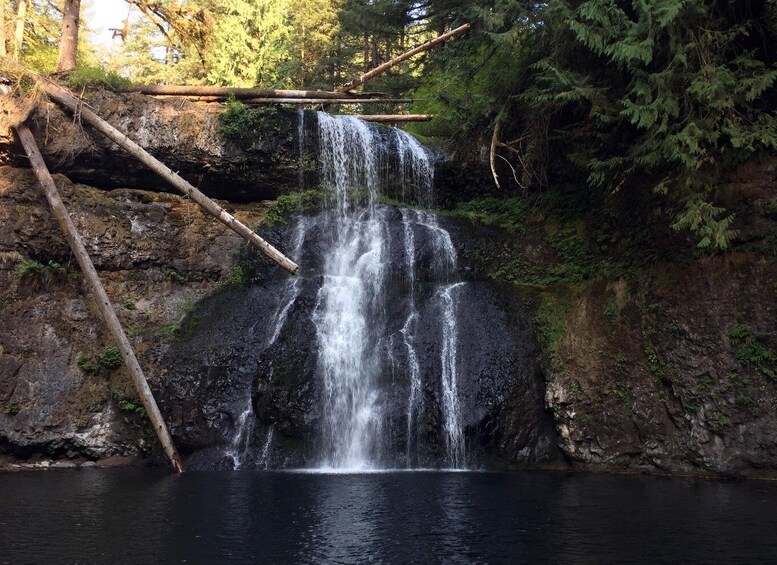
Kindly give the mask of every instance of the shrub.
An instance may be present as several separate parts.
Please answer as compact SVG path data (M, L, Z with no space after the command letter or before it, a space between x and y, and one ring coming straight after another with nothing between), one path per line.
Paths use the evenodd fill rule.
M766 342L768 335L764 334L755 334L748 324L740 323L731 331L730 336L732 345L736 347L735 355L737 359L742 365L751 367L760 372L772 380L777 381L777 356Z
M110 370L119 368L122 364L122 358L119 349L114 346L110 346L103 351L102 353L97 355L96 362L103 367Z
M100 369L99 365L84 354L80 353L78 357L77 362L78 367L82 369L85 373L92 374L97 374Z
M605 318L610 321L614 321L618 319L619 313L617 305L615 299L611 296L606 303L604 309L603 313Z
M99 66L81 65L66 77L66 82L69 87L75 89L82 88L99 87L114 90L120 90L131 85L131 81L111 71L107 71Z
M249 108L231 95L225 103L225 111L219 116L220 122L220 133L226 138L242 141L251 141L255 136L256 131L270 129L274 127L273 119L277 116L278 109L272 106Z

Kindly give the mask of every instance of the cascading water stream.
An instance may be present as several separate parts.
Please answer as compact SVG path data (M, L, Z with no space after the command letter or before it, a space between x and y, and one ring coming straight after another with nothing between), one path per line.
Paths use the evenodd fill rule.
M303 313L315 329L317 363L314 370L322 393L316 466L321 469L353 471L402 466L410 468L433 460L426 449L428 434L426 410L439 409L441 418L440 441L445 450L445 467L460 468L467 464L458 388L457 331L456 299L460 285L455 279L457 257L451 238L432 212L410 208L393 209L379 204L381 189L390 189L425 209L433 205L434 165L431 153L413 137L400 130L380 128L351 117L335 117L318 112L318 155L322 188L329 193L330 203L319 215L298 217L293 236L292 257L301 256L308 233L313 233L322 250L320 262L307 276L288 278L280 288L280 296L263 348L268 351L280 338L290 317ZM249 389L246 404L235 417L235 431L228 452L236 469L244 465L258 430ZM395 403L403 400L388 395L387 373L407 380L404 413L404 457L391 451L397 440ZM275 435L284 433L273 424L265 428L262 443L256 445L252 462L260 468L269 468ZM440 355L436 359L420 350L419 331L430 332L423 315L439 320L432 328ZM305 114L300 111L298 125L300 183L304 182L303 170L308 137ZM292 308L300 297L314 290L312 311ZM434 386L439 403L426 404L429 387ZM272 355L266 367L267 382L271 382L275 367Z
M325 258L323 282L318 294L314 317L319 347L319 366L324 382L324 455L321 466L342 469L361 469L373 467L380 459L381 436L381 416L375 386L376 373L380 363L372 344L380 332L379 325L385 261L384 255L385 239L380 215L377 210L379 161L380 155L377 141L368 125L354 118L336 118L319 112L319 147L323 182L334 191L333 243Z
M455 293L464 283L459 282L445 287L439 293L442 305L442 342L441 365L442 402L447 462L450 467L455 469L462 468L466 465L466 453L464 437L461 422L461 410L458 392L457 333Z
M234 470L239 470L243 465L253 437L256 420L250 390L248 390L246 406L237 418L236 431L226 454L231 458ZM278 308L274 317L274 326L265 348L272 346L278 339L286 321L290 310L299 296L301 288L301 279L297 277L287 279ZM296 227L293 249L293 257L299 257L302 250L309 222L306 218L301 218ZM272 439L272 430L268 434L268 443ZM267 444L263 453L268 450Z
M397 177L404 198L411 189L417 203L428 208L432 203L434 166L429 151L411 136L400 130L393 130L388 140L383 139L375 127L353 118L332 116L318 113L319 155L323 182L333 193L332 244L326 255L323 277L314 314L319 348L319 367L324 386L321 467L339 469L368 469L394 463L384 452L384 410L378 382L385 359L380 343L393 343L386 326L385 300L387 272L398 265L388 265L389 229L378 199L390 151L396 151ZM415 294L417 238L427 239L434 249L432 271L443 280L449 280L455 271L456 254L449 234L439 226L435 215L429 212L402 208L401 212L407 289L407 316L399 334L404 350L408 377L406 466L413 465L419 419L423 409L421 366L415 343L415 334L420 314ZM442 351L441 391L447 466L460 467L466 461L456 383L456 319L453 294L458 285L448 285L441 292L440 306Z

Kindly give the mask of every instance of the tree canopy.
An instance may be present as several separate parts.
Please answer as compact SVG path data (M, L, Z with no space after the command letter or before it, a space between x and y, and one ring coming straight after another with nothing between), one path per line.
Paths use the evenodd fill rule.
M651 193L674 212L674 228L694 232L701 247L725 250L734 235L731 216L721 205L716 194L719 174L757 156L777 153L777 0L501 0L126 0L132 9L122 32L123 42L108 68L134 81L235 86L332 88L453 27L469 21L474 27L468 36L404 64L370 83L370 89L423 98L418 110L435 114L435 122L416 131L456 141L459 147L491 147L491 163L502 190L532 192L570 181L591 197L633 191ZM7 52L13 52L16 17L22 3L29 2L21 59L38 70L54 70L63 0L13 0L2 3ZM94 65L95 57L82 39L83 62Z

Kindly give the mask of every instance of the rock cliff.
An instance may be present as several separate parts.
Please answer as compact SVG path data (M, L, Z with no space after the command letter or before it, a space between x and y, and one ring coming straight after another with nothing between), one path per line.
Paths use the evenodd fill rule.
M537 461L565 462L582 469L773 477L777 472L777 400L775 218L771 206L777 196L773 163L745 168L724 184L723 190L747 192L749 204L738 211L740 240L733 250L717 256L685 253L679 261L658 255L625 273L585 267L594 257L579 253L571 270L562 270L573 249L546 217L528 217L521 231L451 217L445 223L462 258L462 275L474 285L485 285L492 300L473 309L503 319L520 350L493 344L488 323L474 315L470 321L473 364L479 351L490 351L471 382L495 381L475 391L489 408L473 414L468 436L482 446L481 460L500 466ZM252 350L244 331L277 309L273 292L279 275L241 250L241 240L181 198L158 192L166 187L109 144L51 106L34 116L34 130L63 194L179 442L188 453L227 443L235 425L227 409L233 384L252 386L252 398L264 418L286 438L285 452L293 461L301 435L316 417L310 386L303 382L311 351L293 340L310 338L311 328L293 327L273 358L286 359L287 379L271 389L258 377L272 370L270 358ZM154 442L124 371L110 360L110 340L87 296L70 253L18 148L6 142L0 184L0 453L20 459L91 460L148 453ZM154 100L137 95L95 94L88 103L209 195L233 201L227 207L249 225L258 226L273 204L261 201L300 189L298 115L290 110L271 113L243 139L225 139L219 134L218 106ZM459 191L463 200L480 189L456 185L453 173L437 175L446 196ZM288 237L282 226L264 230L281 247ZM309 166L303 167L302 182L313 187L317 181ZM523 279L538 272L555 272L553 279ZM310 308L313 298L302 293L299 308Z

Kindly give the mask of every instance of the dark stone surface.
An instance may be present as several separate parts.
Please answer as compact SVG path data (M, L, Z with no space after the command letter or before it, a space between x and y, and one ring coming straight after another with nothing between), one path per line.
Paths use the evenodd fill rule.
M312 319L322 278L319 274L327 237L328 215L324 213L306 219L308 232L301 263L305 266L299 284L299 293L275 342L269 345L278 314L290 297L288 276L262 268L264 260L258 258L251 285L204 300L196 314L201 320L191 340L171 346L162 364L167 370L157 390L177 442L188 452L195 451L194 464L201 467L218 466L237 431L237 419L251 395L257 423L250 452L255 460L272 425L274 431L272 466L313 465L317 462L323 389L318 363L316 329ZM517 290L482 280L466 282L454 291L458 336L458 384L470 466L544 463L559 459L551 416L544 411L544 389L530 317ZM407 358L396 340L408 314L408 285L399 272L405 263L401 214L397 208L380 208L390 234L386 296L382 297L386 334L374 335L375 347L381 349L381 371L376 384L385 416L386 466L404 466L409 386ZM419 316L415 339L422 380L423 411L419 418L416 467L444 465L444 442L441 409L441 290L457 276L447 273L442 280L435 277L433 249L419 236L416 259L421 275L414 288ZM263 233L272 242L289 245L297 226L295 222Z

